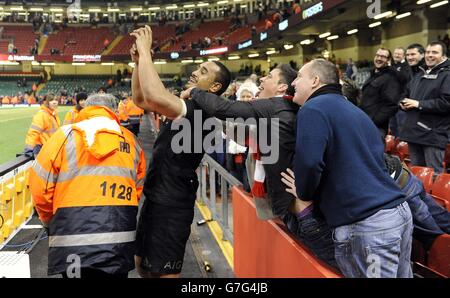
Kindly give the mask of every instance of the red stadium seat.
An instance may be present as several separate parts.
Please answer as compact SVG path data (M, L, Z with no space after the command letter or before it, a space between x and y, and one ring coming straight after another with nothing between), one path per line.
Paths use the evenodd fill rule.
M34 41L36 37L40 37L33 33L31 24L25 24L23 25L1 25L4 27L3 34L3 39L8 39L6 40L12 39L15 47L17 48L17 55L30 55L30 48L34 45ZM7 47L8 41L3 41L0 46L0 54L7 54Z
M427 193L431 193L431 190L433 182L434 170L433 168L417 166L412 166L411 169L412 173L423 182L424 188Z
M445 201L447 210L450 210L450 174L439 174L436 179L432 186L432 187L431 191L433 196L444 201Z
M50 35L48 39L42 54L46 55L50 55L51 49L54 48L59 49L62 55L85 54L101 54L104 49L104 40L107 39L111 42L115 37L113 33L106 27L95 28L85 27L69 27Z
M444 199L440 197L433 195L431 195L437 204L446 209L450 211L450 204Z
M445 234L436 238L429 252L428 257L428 267L449 278L450 276L450 235Z
M409 165L410 161L409 156L408 143L402 141L398 143L396 147L396 153L398 157L408 165Z

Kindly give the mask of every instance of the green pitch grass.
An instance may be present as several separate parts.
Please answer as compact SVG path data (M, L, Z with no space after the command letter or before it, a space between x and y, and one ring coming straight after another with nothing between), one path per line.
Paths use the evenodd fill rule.
M26 135L31 123L32 118L39 109L38 107L24 107L22 108L6 108L0 109L0 165L15 158L17 153L22 153L24 149ZM58 115L62 123L65 115L67 111L74 107L70 107L62 106L58 108Z

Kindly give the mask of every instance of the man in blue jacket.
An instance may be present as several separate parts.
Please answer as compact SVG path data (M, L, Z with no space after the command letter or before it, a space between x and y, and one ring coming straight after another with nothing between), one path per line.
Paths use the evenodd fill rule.
M321 212L332 229L336 260L340 270L346 277L413 277L410 262L412 235L412 216L404 195L389 175L384 162L384 147L377 128L366 114L352 104L342 95L335 66L324 59L316 59L303 66L293 84L296 90L294 102L302 106L297 116L297 138L294 168L297 196L304 201L313 201L313 212Z

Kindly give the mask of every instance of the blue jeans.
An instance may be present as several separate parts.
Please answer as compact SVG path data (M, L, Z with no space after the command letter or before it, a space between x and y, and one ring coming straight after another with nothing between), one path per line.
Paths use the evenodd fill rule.
M357 277L410 278L413 276L410 262L413 226L411 212L408 204L405 202L396 207L389 209L383 209L369 217L353 224L341 226L334 229L332 235L335 246L335 257L341 271L346 277Z
M334 246L331 235L332 235L332 230L321 215L313 211L313 212L299 219L296 215L289 213L282 218L288 229L320 259L336 269L338 268L334 254Z
M407 202L410 208L413 218L414 229L413 233L413 237L421 242L426 250L429 250L436 237L445 233L450 233L450 213L445 209L438 205L430 195L425 192L422 182L416 177L410 174L409 180L402 190L407 195Z

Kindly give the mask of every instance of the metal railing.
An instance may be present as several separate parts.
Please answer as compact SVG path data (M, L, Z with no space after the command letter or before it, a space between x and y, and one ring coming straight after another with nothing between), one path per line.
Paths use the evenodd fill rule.
M205 154L199 168L199 187L197 193L197 200L208 207L211 213L213 221L215 219L222 229L223 233L223 240L227 240L233 245L232 218L232 208L229 208L230 201L229 196L229 189L233 186L240 186L243 184L231 174L211 157ZM217 204L216 177L216 173L220 181L220 192L221 204ZM210 179L206 179L208 175Z

